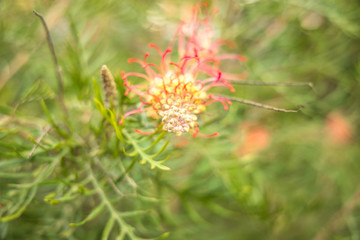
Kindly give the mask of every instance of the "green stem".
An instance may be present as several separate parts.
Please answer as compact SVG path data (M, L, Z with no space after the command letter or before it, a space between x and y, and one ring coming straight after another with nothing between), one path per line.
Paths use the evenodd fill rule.
M117 178L114 182L115 184L121 181L131 170L135 164L137 160L137 159L135 156L132 161L128 167L126 169L124 173Z
M127 138L128 142L132 145L134 149L140 156L140 163L144 163L148 162L151 166L151 168L153 168L158 167L159 169L166 170L170 170L170 168L163 165L162 166L162 162L167 161L165 160L161 161L157 161L152 158L155 156L148 155L140 145L138 145L137 141L124 129L122 129L122 131L123 135ZM161 135L162 138L165 135ZM155 140L157 141L161 140L159 139L160 140ZM161 152L163 150L162 148Z
M90 179L98 194L108 210L110 211L111 217L115 219L118 223L121 230L121 232L120 236L125 237L123 236L127 235L132 239L138 239L135 235L132 228L130 227L118 213L116 209L113 206L98 182L91 168L90 164L87 165Z

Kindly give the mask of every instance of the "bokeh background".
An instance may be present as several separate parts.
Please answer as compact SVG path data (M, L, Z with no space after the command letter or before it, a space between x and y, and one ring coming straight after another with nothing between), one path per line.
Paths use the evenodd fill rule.
M224 111L221 104L212 106L208 110L201 128L204 133L220 132L219 136L211 139L193 138L189 136L173 137L166 151L170 158L165 164L173 169L169 172L151 170L147 165L137 165L133 176L137 184L150 196L162 200L147 206L152 217L131 218L127 222L136 229L137 236L155 238L165 232L171 232L167 239L212 239L216 240L261 239L334 239L360 240L360 149L359 145L360 61L360 2L355 0L287 0L248 0L208 1L209 7L218 10L212 22L218 37L235 42L236 48L223 47L221 51L244 55L249 60L244 64L229 62L222 66L230 72L249 74L247 80L269 82L312 82L315 87L251 86L236 86L236 93L222 92L229 95L287 109L295 109L300 105L306 107L299 113L281 113L234 103L228 111ZM139 71L138 66L126 63L128 58L140 58L149 50L148 43L152 42L164 49L168 46L180 20L188 18L191 7L197 1L95 0L82 1L58 0L1 0L0 5L0 164L21 156L15 153L30 151L33 144L29 139L38 137L46 118L39 100L44 98L55 119L62 114L54 99L58 91L54 68L41 23L32 12L33 8L43 15L50 29L65 83L65 100L70 110L69 121L78 123L79 134L88 134L89 124L98 114L93 106L92 77L100 83L99 70L104 63L118 77L121 71ZM97 201L90 202L86 197L52 206L43 200L52 184L47 181L19 218L6 222L0 222L0 239L100 239L108 216L104 214L79 227L70 227L68 223L82 220ZM12 168L0 168L0 204L4 207L11 199L11 182L24 182L27 178L14 178L7 172L24 173L23 164ZM129 199L118 208L123 209L144 207L135 199ZM67 172L72 172L71 166L65 166ZM26 166L28 172L36 169ZM115 239L115 232L110 239Z

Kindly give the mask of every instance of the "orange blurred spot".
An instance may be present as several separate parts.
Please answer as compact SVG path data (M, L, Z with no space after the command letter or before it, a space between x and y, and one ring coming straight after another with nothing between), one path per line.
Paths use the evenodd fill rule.
M174 139L176 139L175 142L174 147L177 148L181 148L185 147L189 144L190 140L188 137L180 136L179 136Z
M328 135L330 141L335 142L333 143L343 144L348 143L351 139L352 135L351 132L351 127L349 122L344 116L339 113L335 112L333 112L328 115L326 119L325 130L325 134Z
M257 152L264 149L269 146L270 142L270 134L268 130L264 127L257 123L245 123L241 125L240 126L240 133L243 137L243 141L241 141L236 149L236 153L241 156Z

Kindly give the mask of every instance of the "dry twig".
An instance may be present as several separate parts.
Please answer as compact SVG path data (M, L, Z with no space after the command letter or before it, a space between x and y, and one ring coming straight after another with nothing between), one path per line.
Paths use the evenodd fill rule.
M59 96L58 98L61 105L63 109L66 116L67 117L68 116L68 112L66 106L64 102L64 86L62 77L61 72L60 66L59 66L55 50L50 34L49 30L45 21L41 14L40 15L37 11L33 10L33 13L38 17L39 17L43 25L46 35L47 42L49 47L54 64L55 68L59 91Z
M244 99L237 98L228 96L214 95L216 97L224 98L229 100L249 105L256 107L279 112L291 113L295 113L301 111L301 108L304 108L304 106L300 105L298 110L289 110L266 105L252 101Z
M268 82L250 81L242 81L232 80L228 80L226 81L233 83L231 84L242 85L261 86L284 86L293 87L302 86L306 86L310 87L313 91L315 91L314 86L312 82L272 82Z
M36 143L33 147L29 154L28 153L27 159L29 160L35 151L36 149L39 145L42 140L51 128L52 127L49 126L45 127L40 136L36 139Z

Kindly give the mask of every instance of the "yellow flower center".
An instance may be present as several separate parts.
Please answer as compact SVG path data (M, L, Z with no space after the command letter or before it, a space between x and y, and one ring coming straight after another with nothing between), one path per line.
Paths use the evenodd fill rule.
M168 72L163 78L155 77L152 85L149 90L149 96L147 101L151 103L158 117L162 118L163 130L180 135L185 132L189 132L198 126L196 113L197 115L205 110L204 104L208 94L201 90L201 86L195 84L195 80L191 74L177 74L173 72Z

